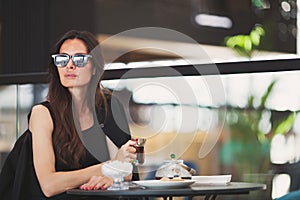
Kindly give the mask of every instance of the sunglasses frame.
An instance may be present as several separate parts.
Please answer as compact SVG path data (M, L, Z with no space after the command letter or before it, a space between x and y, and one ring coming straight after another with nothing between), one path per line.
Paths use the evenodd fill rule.
M76 67L85 67L88 62L88 59L93 57L91 56L93 55L87 54L77 54L73 55L63 54L54 54L50 56L53 58L54 65L60 68L66 67L71 57L71 59L73 63ZM68 57L68 59L65 65L61 65L61 66L56 64L56 57L58 57L59 56L63 56ZM75 60L74 62L74 57L76 57L77 56L83 56L85 60L86 59L87 59L86 63L83 64L85 65L78 65L78 62L77 64Z

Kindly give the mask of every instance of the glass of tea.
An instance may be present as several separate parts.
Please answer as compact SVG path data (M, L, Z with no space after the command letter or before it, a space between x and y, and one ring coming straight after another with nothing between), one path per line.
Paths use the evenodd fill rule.
M145 159L144 146L146 142L146 139L144 138L132 138L132 140L136 142L136 144L132 146L136 149L137 157L137 158L134 162L135 165L140 165L144 163Z

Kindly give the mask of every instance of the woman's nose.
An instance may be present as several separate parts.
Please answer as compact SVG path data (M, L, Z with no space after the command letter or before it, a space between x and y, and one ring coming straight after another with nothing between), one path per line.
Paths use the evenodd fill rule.
M72 59L69 59L69 60L66 66L67 70L74 70L76 67L73 62Z

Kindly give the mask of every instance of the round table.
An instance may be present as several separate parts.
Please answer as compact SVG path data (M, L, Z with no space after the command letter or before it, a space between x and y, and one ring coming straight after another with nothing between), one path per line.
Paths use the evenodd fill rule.
M258 190L262 190L266 189L266 185L258 183L234 182L230 182L229 184L223 185L215 185L211 184L207 185L199 184L195 183L188 187L182 188L169 188L155 189L140 187L136 185L132 187L128 190L120 190L116 191L112 190L84 190L76 189L68 190L67 193L68 195L73 196L87 197L95 199L100 199L104 197L119 198L119 199L126 198L137 198L146 199L149 197L160 197L172 199L172 197L179 196L193 197L196 196L205 196L205 200L214 200L219 195L229 195L248 194L252 191Z

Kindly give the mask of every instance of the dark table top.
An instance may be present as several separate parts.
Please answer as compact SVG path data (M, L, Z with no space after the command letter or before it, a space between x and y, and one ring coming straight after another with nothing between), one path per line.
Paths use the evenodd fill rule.
M218 195L222 195L229 194L227 195L238 194L247 194L251 191L262 190L266 189L266 185L257 183L236 182L232 182L226 185L206 185L200 184L202 185L196 183L188 187L182 188L165 188L159 189L145 188L141 188L137 186L132 187L128 190L120 190L116 191L110 190L95 190L85 191L87 190L74 189L67 191L67 195L76 195L87 197L97 196L108 197L120 198L137 197L163 197L186 196L199 196Z

